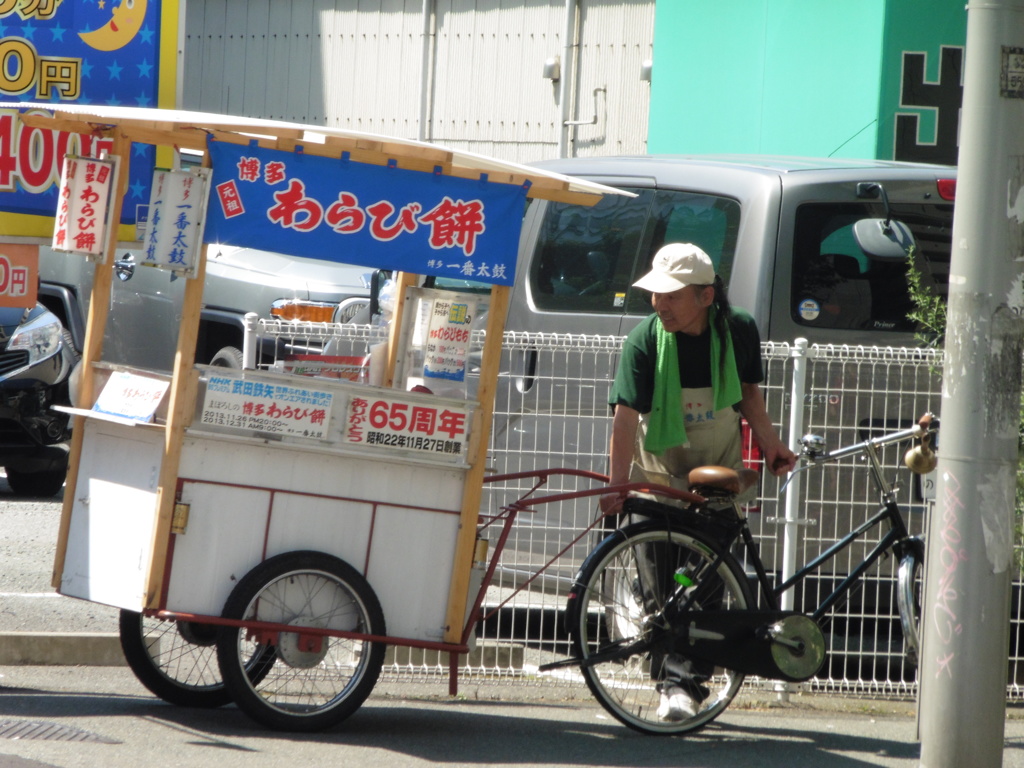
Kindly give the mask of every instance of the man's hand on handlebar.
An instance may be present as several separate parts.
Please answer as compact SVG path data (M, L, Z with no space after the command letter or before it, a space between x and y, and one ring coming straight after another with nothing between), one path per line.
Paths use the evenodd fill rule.
M783 476L794 470L797 460L797 455L781 442L765 451L764 459L766 468L775 476Z

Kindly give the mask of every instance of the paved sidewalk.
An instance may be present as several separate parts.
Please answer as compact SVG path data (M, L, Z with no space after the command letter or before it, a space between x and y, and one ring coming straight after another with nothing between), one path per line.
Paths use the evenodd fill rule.
M773 768L881 766L903 768L919 765L913 705L824 696L794 696L789 705L745 696L703 732L688 737L662 738L639 735L614 721L582 689L513 685L466 685L457 699L445 697L444 685L379 684L365 706L336 729L315 735L266 732L233 707L210 711L182 709L165 704L148 694L125 667L0 667L0 768L117 768L150 764L202 768L257 768L281 765L342 765L346 768L434 768L438 765L471 767L604 766L681 766L697 768ZM1024 716L1012 709L1007 720L1003 766L1024 768ZM21 726L21 732L60 732L67 740L7 736Z

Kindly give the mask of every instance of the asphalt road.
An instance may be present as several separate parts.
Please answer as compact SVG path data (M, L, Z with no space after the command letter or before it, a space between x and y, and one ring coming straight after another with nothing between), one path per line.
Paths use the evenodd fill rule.
M4 478L0 478L0 632L117 632L117 610L108 607L58 596L50 586L62 499L61 495L49 500L21 500L11 495Z

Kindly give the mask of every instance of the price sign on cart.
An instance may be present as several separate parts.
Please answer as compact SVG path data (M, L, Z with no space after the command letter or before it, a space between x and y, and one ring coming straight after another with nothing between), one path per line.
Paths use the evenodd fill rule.
M345 441L350 444L365 445L455 457L466 457L469 433L470 411L447 405L429 405L387 398L353 396L349 402L346 420Z

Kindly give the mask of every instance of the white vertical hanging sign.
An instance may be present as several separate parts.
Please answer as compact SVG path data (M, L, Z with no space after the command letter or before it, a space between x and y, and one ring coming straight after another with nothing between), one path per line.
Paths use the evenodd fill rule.
M210 168L196 168L185 171L155 170L144 238L144 256L141 263L172 270L190 277L194 276L202 239L209 185Z
M116 158L98 159L68 155L64 159L52 247L59 251L79 253L101 261L105 258L110 214L111 193L115 186L117 171Z

